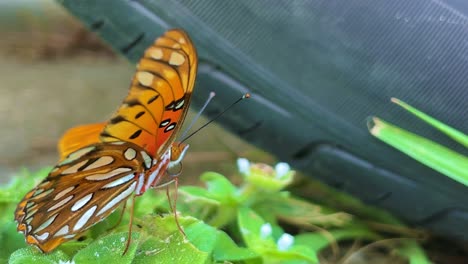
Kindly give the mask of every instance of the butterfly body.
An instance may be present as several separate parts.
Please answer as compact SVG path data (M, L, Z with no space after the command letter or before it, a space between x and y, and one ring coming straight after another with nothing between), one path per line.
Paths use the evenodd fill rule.
M45 179L26 195L18 205L15 214L15 219L18 223L18 230L24 234L28 243L38 246L42 251L49 252L64 242L74 238L79 234L105 218L132 196L138 196L159 183L169 168L180 162L188 148L186 144L174 142L175 137L188 110L189 102L195 79L197 58L195 48L184 31L176 29L167 32L146 51L138 66L128 95L118 110L107 123L90 124L71 129L65 134L59 144L61 159Z

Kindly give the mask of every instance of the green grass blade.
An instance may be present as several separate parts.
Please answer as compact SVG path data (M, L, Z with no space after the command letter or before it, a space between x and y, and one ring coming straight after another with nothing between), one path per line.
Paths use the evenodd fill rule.
M376 117L372 117L368 122L368 126L371 134L422 163L459 182L468 187L468 158L443 146L415 134L392 125Z
M398 253L408 258L408 260L410 264L430 264L432 263L427 256L424 251L414 240L411 240L404 243L402 247L398 249Z
M432 117L424 113L402 101L392 97L391 101L397 104L416 116L431 125L445 134L454 140L458 142L468 148L468 136L457 130L447 125L446 125Z

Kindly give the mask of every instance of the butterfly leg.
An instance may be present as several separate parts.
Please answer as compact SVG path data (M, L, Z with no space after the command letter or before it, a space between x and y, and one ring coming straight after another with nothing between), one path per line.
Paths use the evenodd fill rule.
M186 235L181 226L178 220L177 210L176 207L178 195L178 177L174 177L175 187L174 205L172 205L172 204L169 191L169 186L167 186L166 190L166 194L168 198L169 207L170 207L174 214L176 225L177 225L179 230L185 238L186 236Z
M110 228L108 229L109 231L114 229L118 226L119 226L123 218L123 216L125 212L127 203L125 202L124 201L123 205L118 221Z
M124 250L122 256L124 256L128 250L131 242L132 229L134 213L135 199L136 195L133 195L131 204L132 202L130 209L130 217L129 226L128 237L126 245Z

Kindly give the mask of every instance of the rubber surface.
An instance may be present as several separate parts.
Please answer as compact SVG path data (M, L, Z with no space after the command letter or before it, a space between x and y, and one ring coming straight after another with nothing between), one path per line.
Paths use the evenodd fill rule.
M60 0L66 8L132 62L136 62L146 47L167 29L177 27L187 30L197 46L200 59L199 72L193 104L199 107L212 89L217 93L217 98L209 107L207 114L213 116L241 94L248 91L253 94L251 101L227 113L220 121L224 126L247 141L273 153L279 158L335 187L351 193L368 203L385 208L410 223L429 228L438 233L468 241L468 192L466 187L416 162L368 135L365 118L375 115L466 154L467 151L414 117L389 102L390 96L399 98L463 132L468 132L467 112L468 106L468 34L467 27L468 3L456 0L436 1L423 0L325 1L168 1L128 1Z

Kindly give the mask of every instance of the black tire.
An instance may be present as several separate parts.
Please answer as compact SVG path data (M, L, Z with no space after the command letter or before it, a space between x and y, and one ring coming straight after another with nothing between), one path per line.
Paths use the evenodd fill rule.
M181 27L188 31L198 48L200 63L197 84L193 104L199 107L211 90L217 91L217 97L207 110L207 116L213 116L244 92L250 91L253 95L251 101L227 113L220 121L227 128L247 141L273 153L279 158L333 186L351 193L366 202L389 210L406 221L458 239L468 240L468 192L466 187L418 163L369 135L366 126L366 117L375 115L447 146L466 155L468 151L389 102L389 97L397 97L463 132L468 132L467 111L468 107L468 34L467 28L468 2L453 1L453 6L437 1L422 0L364 1L359 0L337 1L169 1L130 1L60 0L66 8L132 62L136 62L145 48L168 28Z

